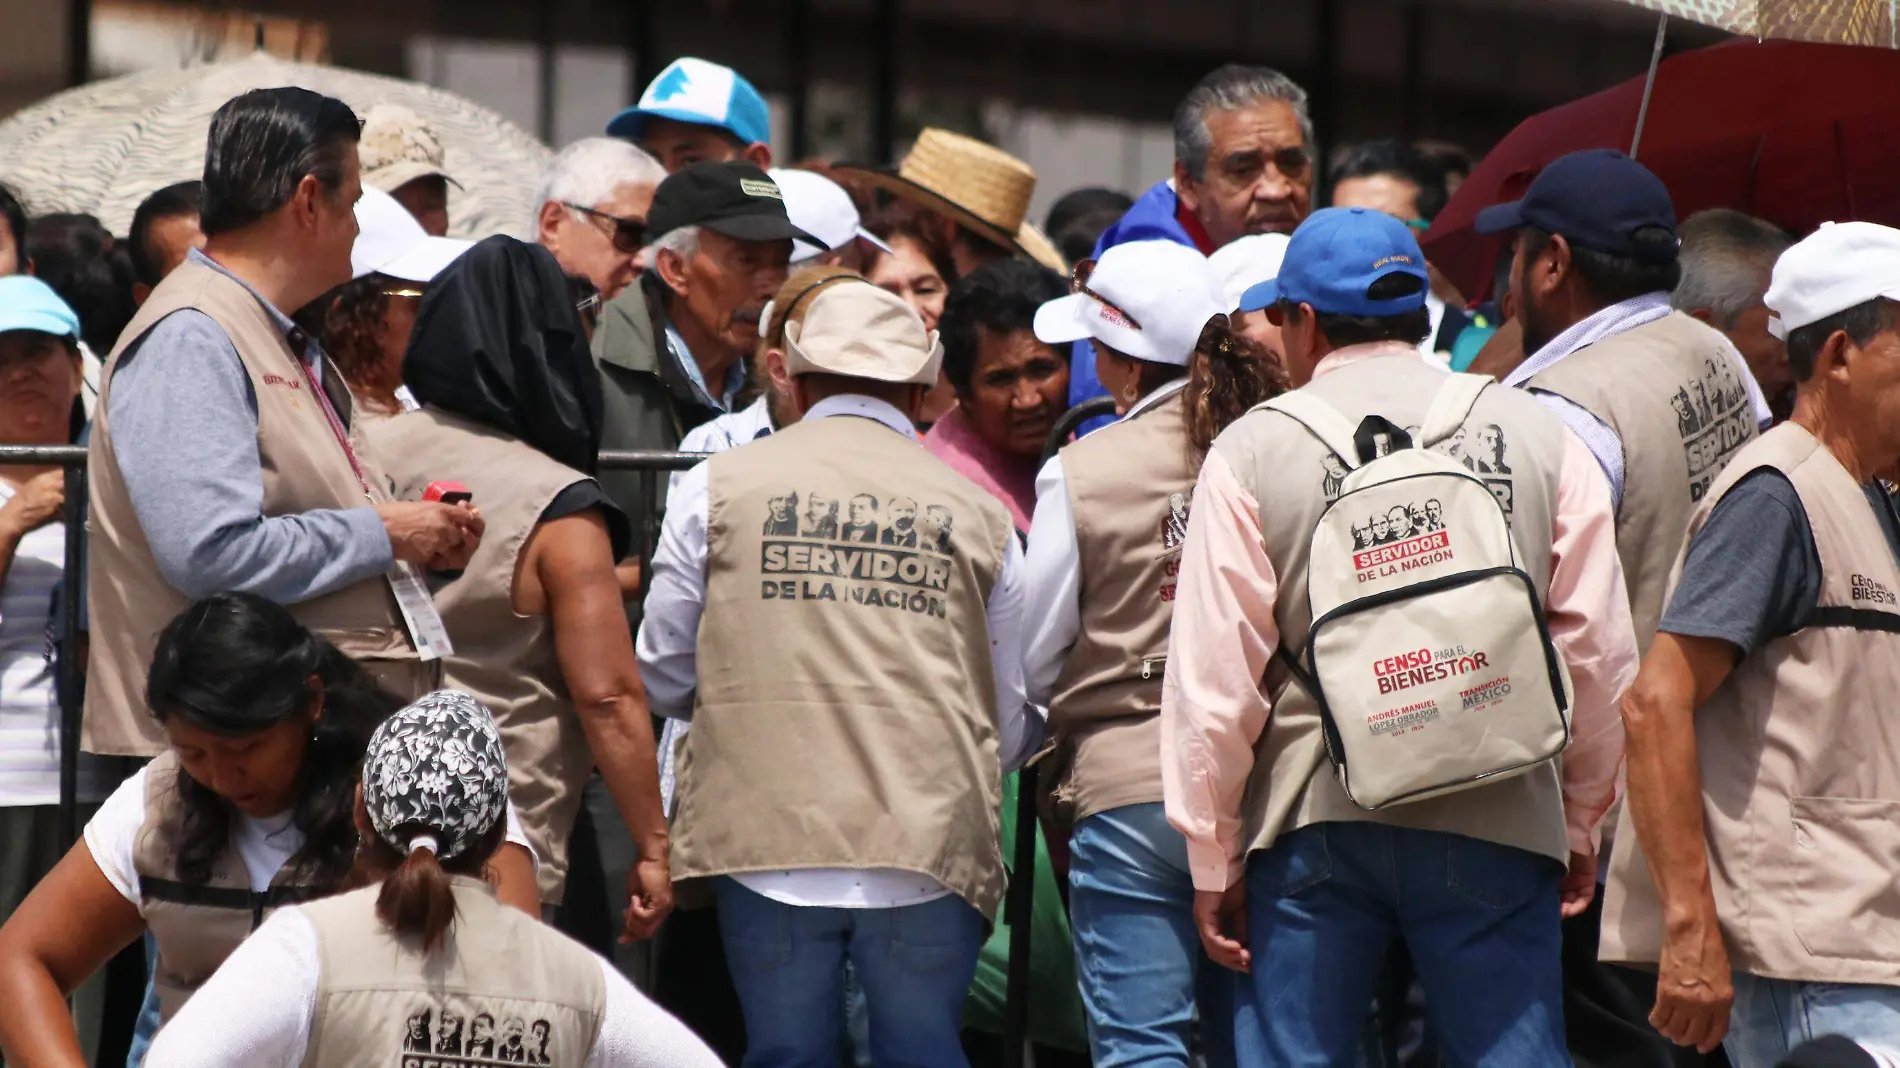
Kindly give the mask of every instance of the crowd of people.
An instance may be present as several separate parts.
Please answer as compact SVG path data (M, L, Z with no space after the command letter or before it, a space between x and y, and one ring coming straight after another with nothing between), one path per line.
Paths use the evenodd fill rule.
M552 157L521 239L448 237L456 181L437 136L415 112L274 87L234 97L211 120L202 178L151 192L121 239L87 215L34 215L0 188L0 444L86 446L85 571L66 572L63 471L0 466L0 1053L15 1066L408 1065L959 1066L1005 1062L995 984L1013 923L1035 926L1029 1034L1036 1063L1111 1066L1871 1066L1900 1063L1895 826L1900 760L1879 708L1900 681L1900 313L1900 230L1847 220L1801 236L1726 208L1679 219L1667 187L1640 163L1608 149L1567 154L1476 223L1501 246L1487 292L1463 293L1418 244L1473 161L1447 144L1372 141L1322 157L1302 88L1276 70L1225 65L1188 92L1174 117L1174 173L1138 195L1082 188L1033 223L1034 170L989 143L933 127L891 168L773 160L766 104L740 73L691 57L662 70L636 104ZM61 663L82 669L81 840L61 837ZM624 448L710 454L667 478L600 463ZM1038 764L1037 826L1014 825L1014 771ZM1048 869L1035 915L1003 916L1005 886ZM1054 441L1065 411L1102 397L1112 409ZM1036 871L1010 870L1014 835L1036 837ZM54 617L68 583L85 587L76 627Z

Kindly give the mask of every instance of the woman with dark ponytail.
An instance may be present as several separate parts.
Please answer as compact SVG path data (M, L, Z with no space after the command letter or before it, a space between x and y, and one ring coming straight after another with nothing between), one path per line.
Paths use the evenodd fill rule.
M1192 916L1194 893L1185 838L1169 825L1162 805L1160 709L1178 561L1198 472L1209 445L1228 424L1284 388L1283 372L1259 344L1231 329L1219 283L1203 255L1191 248L1161 240L1118 245L1075 271L1072 294L1042 305L1034 321L1037 338L1050 343L1092 340L1100 380L1114 398L1121 420L1066 447L1041 470L1026 562L1025 671L1029 701L1046 707L1058 742L1059 795L1077 819L1070 845L1070 904L1079 976L1095 1063L1187 1064L1197 999L1204 1019L1225 1020L1235 976L1205 958ZM1201 1043L1212 1068L1232 1068L1231 1035L1207 1033Z
M713 1068L720 1063L691 1032L636 991L611 964L552 928L497 902L494 863L502 847L510 783L501 735L489 710L469 694L445 690L428 695L382 722L371 738L351 807L361 842L359 870L377 886L281 910L235 953L159 1036L146 1061L147 1068L191 1068L244 1065L338 1068L419 1061L448 1064L515 1063L569 1068L627 1066Z
M9 1058L36 1064L80 1065L80 1051L63 1001L68 992L148 929L158 949L154 980L162 1018L170 1018L231 952L278 907L334 894L358 884L355 797L365 748L377 726L402 705L359 666L274 603L246 593L208 597L189 606L161 632L147 680L147 704L168 737L171 748L121 785L85 827L84 836L0 929L0 1043ZM497 862L507 900L539 916L533 857L517 833Z

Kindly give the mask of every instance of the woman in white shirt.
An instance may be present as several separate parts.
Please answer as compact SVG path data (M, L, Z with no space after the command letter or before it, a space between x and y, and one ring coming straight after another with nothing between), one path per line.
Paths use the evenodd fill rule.
M1259 344L1231 329L1221 288L1202 254L1165 240L1118 245L1075 274L1074 293L1042 305L1035 318L1036 337L1050 344L1092 340L1100 380L1114 398L1121 420L1063 449L1041 470L1026 562L1026 688L1030 702L1048 707L1062 757L1058 796L1074 804L1077 821L1070 848L1071 921L1094 1064L1187 1065L1197 998L1229 997L1233 976L1204 958L1192 913L1194 894L1183 836L1168 824L1162 804L1159 715L1176 572L1197 476L1208 445L1228 424L1284 387L1281 371ZM1231 1036L1203 1035L1209 1065L1233 1065Z
M145 1064L150 1068L210 1068L214 1066L348 1068L366 1064L531 1064L568 1068L717 1068L719 1060L687 1029L636 991L609 962L556 931L499 904L484 878L501 846L509 779L501 737L488 710L467 693L438 690L386 720L371 739L354 805L362 868L380 885L279 912L236 952L158 1037Z
M85 833L0 930L0 1047L9 1059L64 1067L84 1064L63 998L148 928L159 948L154 976L163 1015L168 1018L273 909L353 886L357 837L352 807L362 756L373 729L402 704L330 643L299 625L283 607L249 594L208 597L188 607L161 632L148 678L147 702L169 738L170 749L118 788L88 824ZM504 899L539 916L533 860L524 843L512 838L496 859Z

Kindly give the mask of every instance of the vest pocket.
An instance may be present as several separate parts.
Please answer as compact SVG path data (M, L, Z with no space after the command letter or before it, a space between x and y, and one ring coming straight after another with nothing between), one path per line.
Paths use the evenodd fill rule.
M1886 961L1893 960L1894 931L1900 928L1900 890L1896 889L1893 873L1900 868L1900 802L1873 799L1797 797L1790 799L1793 828L1792 864L1796 865L1793 927L1807 951L1817 957Z

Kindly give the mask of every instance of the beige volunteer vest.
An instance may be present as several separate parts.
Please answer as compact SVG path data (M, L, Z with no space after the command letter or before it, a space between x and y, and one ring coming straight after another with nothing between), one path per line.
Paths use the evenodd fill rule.
M1900 635L1887 628L1900 624L1900 569L1863 492L1832 454L1800 426L1784 422L1744 449L1721 475L1695 514L1691 532L1700 529L1717 500L1751 470L1770 466L1787 474L1807 512L1822 569L1818 614L1810 627L1753 651L1695 714L1710 874L1724 938L1734 969L1755 975L1799 981L1900 985L1900 805L1900 753L1893 732L1894 694L1900 691ZM1601 944L1603 960L1653 964L1660 958L1661 907L1636 835L1626 827L1617 836L1607 886Z
M604 1010L605 984L599 959L559 932L497 902L492 888L471 877L451 876L457 915L442 944L432 954L397 936L374 912L379 885L318 902L301 909L316 932L321 972L302 1068L360 1068L373 1065L456 1068L514 1064L582 1068L596 1042Z
M151 762L146 771L146 817L135 841L134 866L138 876L142 916L159 949L154 976L162 1018L168 1020L274 909L316 897L320 892L294 882L290 864L278 872L266 893L253 893L246 867L235 848L227 845L213 864L210 879L204 884L185 883L179 876L175 860L185 817L178 791L180 770L176 755L169 750Z
M485 520L484 537L465 573L435 590L436 606L454 639L455 653L445 659L446 685L475 695L494 712L508 758L511 796L529 842L540 860L539 887L543 903L560 903L567 869L567 844L593 758L555 656L552 626L547 616L521 616L513 607L514 583L522 553L547 507L564 488L589 479L515 438L435 408L384 419L369 430L370 441L384 459L396 498L419 500L432 480L458 481L468 487Z
M164 737L145 706L145 681L158 634L190 601L163 578L132 506L115 456L109 414L113 372L125 351L168 314L189 307L210 316L231 338L249 379L258 410L258 452L262 467L262 513L268 517L365 506L365 493L288 343L261 303L241 283L209 267L187 261L161 283L128 326L105 369L89 446L88 605L93 629L81 743L88 752L152 757L165 749ZM399 693L418 697L434 676L416 657L388 581L379 576L288 608L298 620L358 660ZM349 415L348 391L326 360L325 389L346 421ZM373 502L383 502L381 477L355 437ZM139 360L164 361L164 351L140 351Z
M1065 447L1060 454L1074 519L1079 568L1080 631L1058 678L1050 708L1051 722L1060 739L1074 746L1070 769L1060 794L1074 801L1077 820L1115 807L1162 801L1159 710L1180 553L1200 459L1187 440L1182 396L1179 390L1151 407Z
M698 688L693 723L680 758L672 862L675 878L807 868L897 868L929 874L991 916L1001 896L997 714L986 610L1013 529L1003 506L909 438L870 418L840 415L805 422L709 459L707 588L697 647Z
M1255 766L1242 807L1248 850L1268 848L1284 832L1322 821L1364 821L1462 834L1568 861L1568 851L1557 761L1501 782L1375 811L1362 810L1346 796L1326 758L1318 706L1275 657L1264 681L1273 702L1273 717L1256 744ZM1310 544L1322 513L1347 473L1323 445L1291 417L1259 408L1230 426L1213 445L1257 503L1267 553L1279 582L1275 616L1285 653L1297 654L1313 619L1306 591ZM1506 509L1518 560L1543 600L1549 580L1552 520L1563 450L1563 425L1531 397L1495 386L1482 392L1461 432L1439 446L1478 475ZM1419 361L1412 346L1392 345L1340 367L1304 387L1355 424L1375 412L1399 426L1418 428L1445 375ZM1376 658L1368 651L1368 672Z
M1758 436L1756 418L1743 377L1748 374L1721 333L1677 311L1663 318L1587 346L1532 377L1526 388L1559 394L1591 412L1615 432L1623 445L1624 485L1617 517L1617 544L1625 573L1640 652L1646 652L1662 615L1665 591L1697 502L1705 497L1717 475L1741 447Z

